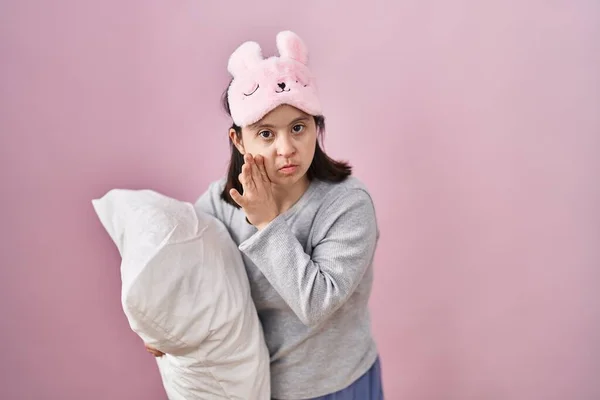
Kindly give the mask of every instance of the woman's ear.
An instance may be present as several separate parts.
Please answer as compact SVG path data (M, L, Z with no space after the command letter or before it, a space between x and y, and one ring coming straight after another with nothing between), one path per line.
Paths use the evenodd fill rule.
M237 133L235 129L231 128L229 131L229 137L232 142L241 154L244 156L245 152L243 144L241 137L238 137Z

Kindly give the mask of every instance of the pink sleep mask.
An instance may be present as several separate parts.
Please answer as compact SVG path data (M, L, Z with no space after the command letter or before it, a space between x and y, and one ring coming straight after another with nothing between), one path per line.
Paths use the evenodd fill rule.
M228 98L231 115L234 123L241 127L254 124L279 105L286 104L293 106L310 115L320 115L322 111L314 79L307 65L308 57L308 51L302 40L294 33L290 31L284 31L277 34L276 41L279 57L263 58L261 48L257 43L252 41L246 42L239 46L229 58L228 69L233 78L228 91Z

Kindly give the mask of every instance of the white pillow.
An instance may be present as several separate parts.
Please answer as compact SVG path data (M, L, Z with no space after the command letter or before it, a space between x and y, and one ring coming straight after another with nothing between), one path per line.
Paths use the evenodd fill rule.
M192 204L173 199L151 190L135 190L113 189L101 198L92 201L96 213L121 254L122 306L131 327L146 343L165 353L157 362L168 397L172 400L181 399L270 399L269 357L262 330L250 292L249 283L240 252L223 224L214 217L196 210Z

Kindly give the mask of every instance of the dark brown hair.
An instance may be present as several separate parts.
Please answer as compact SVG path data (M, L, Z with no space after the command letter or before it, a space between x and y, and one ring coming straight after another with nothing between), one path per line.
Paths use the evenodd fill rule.
M352 172L352 168L347 162L334 160L325 153L317 140L314 157L306 174L309 180L317 179L335 183L344 181ZM240 194L244 192L238 177L241 172L244 161L243 156L235 146L232 140L230 142L231 156L228 169L226 183L220 198L237 208L241 207L231 198L229 191L235 188ZM325 130L325 119L323 115L313 117L317 128L318 138L322 143ZM228 98L228 87L222 95L222 106L226 113L231 117L231 113ZM242 133L242 128L234 123L229 128L235 130L237 137L241 139Z

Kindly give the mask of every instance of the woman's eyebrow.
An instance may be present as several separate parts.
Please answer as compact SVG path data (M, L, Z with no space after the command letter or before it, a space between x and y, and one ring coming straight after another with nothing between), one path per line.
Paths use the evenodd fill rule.
M299 117L293 120L289 125L291 125L298 122L303 121L307 121L309 118L305 116L300 116L302 117Z
M257 124L259 123L251 125L250 124L250 128L253 129L270 128L272 129L276 127L275 126L270 124Z
M249 126L251 129L255 129L268 128L272 129L276 128L274 125L265 123L256 123ZM295 119L288 124L288 125L292 125L296 123L301 121L305 121L309 120L309 117L303 116L302 116Z

